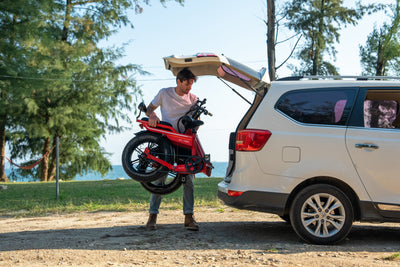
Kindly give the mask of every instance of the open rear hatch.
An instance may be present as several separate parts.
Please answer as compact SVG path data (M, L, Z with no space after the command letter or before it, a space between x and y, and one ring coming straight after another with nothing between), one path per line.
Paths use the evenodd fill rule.
M236 61L222 55L218 55L210 53L199 53L192 56L173 56L165 57L164 61L166 69L171 70L174 75L176 76L178 72L184 68L188 68L197 76L212 75L239 86L246 89L254 91L258 95L262 96L265 94L266 90L269 85L269 81L267 80L266 69L264 68L258 72Z
M229 163L225 179L226 182L230 182L230 175L234 168L235 155L236 137L236 133L239 130L245 129L252 115L253 114L269 88L270 84L265 67L258 72L236 61L222 55L218 55L210 53L199 53L192 56L170 56L164 58L165 67L169 70L176 76L178 72L184 68L188 68L197 76L212 75L218 78L226 84L237 94L250 104L250 107L238 125L236 131L230 134L229 147ZM229 82L246 89L255 92L255 97L251 103L238 92L227 83L225 81Z

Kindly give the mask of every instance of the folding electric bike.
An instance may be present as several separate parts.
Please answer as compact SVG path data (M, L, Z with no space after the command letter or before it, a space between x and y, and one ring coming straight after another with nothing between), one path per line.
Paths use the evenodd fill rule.
M187 174L203 173L209 177L213 168L209 154L205 154L197 134L198 127L204 124L199 118L201 114L212 116L204 106L206 99L202 101L198 100L194 106L179 120L178 125L183 125L182 133L175 130L171 124L162 121L155 127L150 126L147 117L139 119L141 112L146 112L146 105L142 102L138 107L140 111L136 119L139 124L140 128L146 130L136 133L135 137L128 142L123 151L122 158L122 164L125 171L132 179L141 182L141 185L149 192L157 194L168 194L178 189L185 180Z

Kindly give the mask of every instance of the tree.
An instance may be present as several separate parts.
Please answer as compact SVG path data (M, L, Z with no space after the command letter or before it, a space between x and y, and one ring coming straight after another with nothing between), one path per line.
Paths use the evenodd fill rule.
M373 6L362 6L359 2L356 9L344 7L342 0L294 0L287 4L285 8L288 22L287 23L288 28L302 34L304 41L302 48L297 55L301 62L301 67L295 69L295 74L322 75L337 75L338 71L334 65L324 59L325 54L335 58L336 51L334 44L339 41L340 36L339 31L343 26L345 27L349 24L356 25L358 19L360 19L367 10L371 10Z
M296 34L286 39L287 40L278 41L279 22L284 19L284 16L277 20L276 18L275 5L275 0L267 0L267 20L263 20L267 27L267 49L268 63L269 75L270 81L274 81L277 77L277 70L285 64L289 59L292 55L297 45L301 38L301 33L298 38L291 52L288 56L280 65L276 66L276 46L281 43L288 41L293 38L300 34Z
M267 25L267 47L268 63L269 75L270 81L271 81L275 80L276 76L276 69L275 62L276 64L275 43L275 36L276 32L275 27L276 20L275 15L275 1L273 0L267 0L267 5L268 19L266 23Z
M400 62L398 58L400 54L400 38L399 34L400 26L400 0L396 0L396 5L391 7L392 13L392 19L390 24L386 23L383 24L380 29L375 28L368 36L365 46L359 45L360 51L361 63L364 75L371 75L384 76L389 73L398 74L400 73Z
M27 49L26 44L30 42L31 36L37 34L37 28L34 22L36 17L39 16L40 10L46 8L37 8L45 1L35 1L30 5L26 5L26 1L20 0L13 1L0 1L0 31L2 38L0 38L0 139L0 181L8 181L7 177L5 173L5 149L7 133L6 129L16 128L22 115L24 110L21 105L21 101L36 81L21 79L15 76L18 75L22 77L29 76L29 69L27 66L27 57L26 59Z
M26 73L16 72L8 80L23 79L27 77L35 83L27 88L22 102L25 115L16 120L18 124L12 128L10 138L11 158L22 158L26 155L43 157L39 169L18 171L44 181L53 180L55 169L55 158L52 149L57 136L61 141L61 154L63 178L73 178L76 174L91 170L104 174L112 167L99 143L100 138L105 136L106 132L123 130L119 125L120 120L130 120L123 112L129 110L132 102L131 94L140 96L140 89L133 79L127 79L128 73L141 72L140 68L133 64L121 66L116 63L123 55L123 48L101 48L99 42L111 36L121 26L132 26L127 13L134 8L137 13L142 10L138 0L99 0L81 1L75 0L39 1L31 1L36 4L39 12L31 21L35 35L25 41L23 45ZM13 92L19 88L10 88ZM183 0L176 0L182 4ZM25 26L21 20L21 27ZM148 0L142 2L148 4Z

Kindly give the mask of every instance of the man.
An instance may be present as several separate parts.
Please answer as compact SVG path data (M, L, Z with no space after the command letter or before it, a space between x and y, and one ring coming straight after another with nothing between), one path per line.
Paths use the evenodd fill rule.
M147 108L146 114L149 118L149 125L155 127L160 120L154 111L157 107L161 107L162 120L170 123L178 132L183 128L178 126L178 122L181 117L186 114L189 110L196 102L198 98L194 94L190 93L193 84L196 80L196 77L189 69L185 68L178 73L176 77L177 86L161 89L152 101ZM185 229L189 230L198 231L199 227L193 217L194 196L193 183L194 175L187 175L185 183L183 185L183 212L185 217L184 224ZM161 201L161 195L152 194L150 201L149 218L145 228L152 230L156 229L157 214L159 213L159 208Z

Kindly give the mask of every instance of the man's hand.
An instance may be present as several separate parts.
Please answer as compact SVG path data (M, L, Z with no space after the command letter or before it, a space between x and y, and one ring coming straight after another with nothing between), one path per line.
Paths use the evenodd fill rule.
M151 102L147 108L146 114L149 118L149 125L152 127L156 127L156 126L160 121L160 120L157 116L154 111L157 107L155 107Z
M156 127L156 126L160 121L156 114L153 112L149 117L149 125L152 127Z

